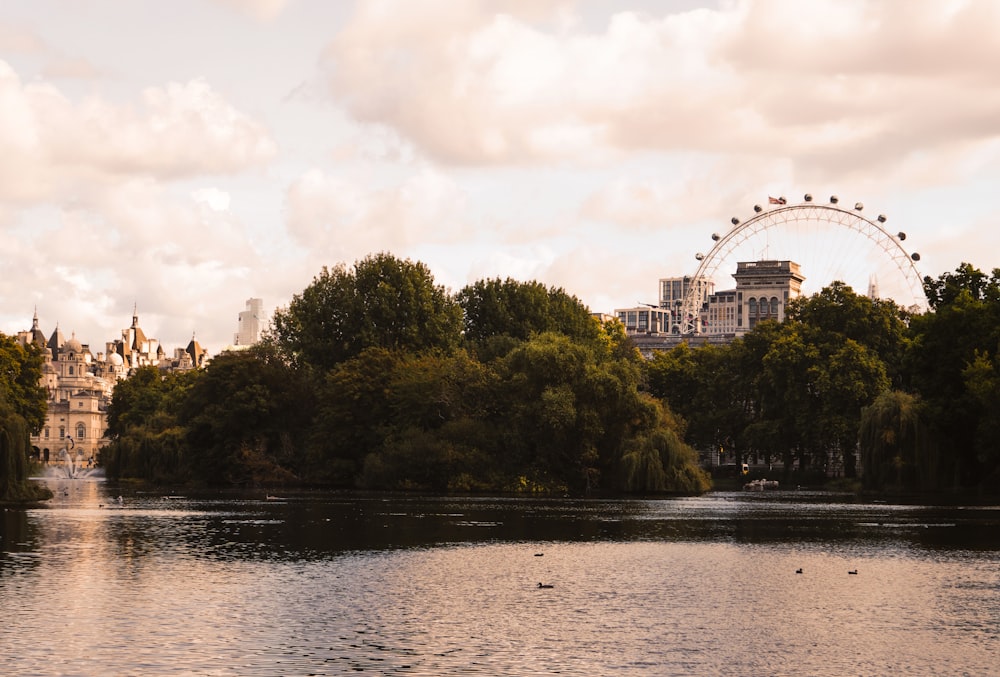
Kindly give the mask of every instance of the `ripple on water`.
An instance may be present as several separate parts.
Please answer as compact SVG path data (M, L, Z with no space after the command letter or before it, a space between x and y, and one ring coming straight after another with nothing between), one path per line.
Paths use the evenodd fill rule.
M771 504L730 497L667 501L574 501L439 500L366 503L289 501L214 501L127 497L121 510L98 509L85 494L59 507L28 512L0 551L0 603L6 614L0 649L10 674L192 674L241 675L374 673L419 675L644 674L937 674L943 664L954 673L989 674L1000 651L1000 579L997 546L988 547L964 521L911 508L844 506L829 502ZM925 538L937 531L976 539L958 544Z

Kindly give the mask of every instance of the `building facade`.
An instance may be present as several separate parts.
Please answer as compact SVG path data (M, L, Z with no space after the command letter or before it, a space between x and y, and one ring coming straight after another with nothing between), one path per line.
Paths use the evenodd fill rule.
M122 331L122 338L105 343L105 352L93 353L88 344L83 344L73 335L67 340L57 326L47 341L40 327L36 311L31 329L17 333L17 339L23 345L34 344L42 351L43 357L41 384L48 395L46 421L39 433L30 438L36 457L44 463L63 465L71 462L76 468L92 465L101 446L106 442L107 412L115 384L143 366L154 366L163 371L180 371L203 366L208 354L193 339L187 349L175 351L175 358L167 358L158 340L147 337L139 325L137 314L133 314L132 325Z
M256 344L259 340L262 327L263 311L263 301L259 298L251 298L246 301L246 309L238 314L238 329L234 336L234 346L247 346Z
M698 343L725 343L752 330L760 322L766 320L784 321L789 302L801 295L801 285L805 279L798 264L792 261L762 260L750 262L738 262L734 276L736 287L716 292L711 281L682 277L660 278L660 307L651 306L621 309L614 311L643 354L649 355L656 350L667 350L683 341ZM693 290L700 302L697 323L680 315L686 295ZM693 325L699 328L695 333L684 332L683 327Z

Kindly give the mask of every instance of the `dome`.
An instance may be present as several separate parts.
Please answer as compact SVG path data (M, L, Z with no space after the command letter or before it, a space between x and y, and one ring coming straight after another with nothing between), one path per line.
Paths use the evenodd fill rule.
M83 353L83 346L74 336L63 344L62 349L63 352L78 353Z
M124 361L121 355L113 351L108 357L108 361L112 366L119 367L123 365Z

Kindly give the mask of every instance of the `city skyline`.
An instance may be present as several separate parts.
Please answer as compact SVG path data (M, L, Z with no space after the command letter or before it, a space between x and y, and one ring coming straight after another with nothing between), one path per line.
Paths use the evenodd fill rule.
M436 281L453 291L482 278L509 277L561 287L598 313L656 300L658 278L694 273L714 234L772 197L798 201L805 194L864 202L867 215L883 213L921 254L920 273L936 277L966 261L987 272L1000 265L1000 237L992 226L992 188L1000 174L1000 49L1000 4L983 1L892 3L771 0L632 0L419 2L286 0L184 0L169 6L151 2L13 0L0 10L0 227L6 245L0 249L0 331L10 335L28 328L36 306L47 333L57 326L93 345L118 331L137 306L144 329L167 346L185 346L193 335L212 355L231 342L245 298L264 298L270 314L307 286L323 266L346 265L381 251L427 264Z

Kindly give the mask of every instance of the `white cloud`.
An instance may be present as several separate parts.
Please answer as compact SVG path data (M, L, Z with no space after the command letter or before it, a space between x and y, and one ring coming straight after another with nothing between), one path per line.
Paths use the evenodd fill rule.
M397 184L381 187L365 184L359 181L325 173L317 168L306 172L290 185L286 195L286 218L289 232L302 246L313 249L319 248L348 263L376 251L402 251L419 243L446 241L461 230L466 199L458 186L445 175L429 168L423 168Z
M625 11L610 17L602 32L586 32L582 22L564 21L558 32L514 14L495 13L493 4L473 1L435 21L425 6L361 2L351 22L330 45L326 55L331 92L357 119L392 126L431 157L448 163L489 165L504 162L592 160L620 150L686 149L767 157L801 156L802 162L827 166L827 176L853 171L863 153L866 164L885 166L908 161L917 150L996 137L1000 131L1000 45L990 37L1000 31L1000 5L986 1L912 3L904 12L894 3L828 2L803 4L786 0L744 1L660 16Z
M270 161L278 149L264 127L231 106L202 79L143 90L140 105L116 105L93 96L77 104L55 87L44 83L23 84L11 67L0 60L0 151L6 158L0 169L0 197L18 200L60 199L62 195L125 177L145 175L168 179L205 174L230 174Z
M220 212L229 210L230 198L229 193L215 188L209 187L192 191L191 196L196 203L202 204L213 211Z
M247 15L258 21L263 22L272 21L282 13L290 3L291 0L212 0L216 3Z

